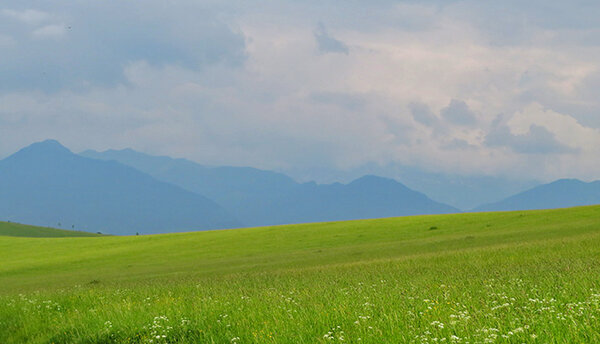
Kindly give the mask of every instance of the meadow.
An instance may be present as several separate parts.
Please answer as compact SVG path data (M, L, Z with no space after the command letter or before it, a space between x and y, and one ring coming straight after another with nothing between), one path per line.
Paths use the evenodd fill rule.
M14 224L0 224L0 343L600 343L600 206L551 210L423 216L141 236L64 237L65 233L40 235L37 227L23 227L15 234Z
M0 222L0 236L29 237L95 237L100 236L100 234L81 231L68 230L64 230L46 227L33 226L9 222Z

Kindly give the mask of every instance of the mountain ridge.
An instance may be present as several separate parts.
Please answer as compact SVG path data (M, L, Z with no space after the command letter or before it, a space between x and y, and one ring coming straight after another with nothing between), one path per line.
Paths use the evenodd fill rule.
M134 234L138 232L145 234L163 232L226 228L242 226L224 209L205 197L155 179L149 175L115 161L101 161L76 155L56 141L46 140L29 146L0 161L0 212L1 219L43 226L55 226L60 223L75 229L114 234Z
M115 160L148 173L154 177L208 197L232 212L236 218L250 226L257 226L358 219L365 218L460 212L458 209L432 200L425 195L411 189L393 179L367 175L356 179L349 183L318 184L313 182L299 183L284 174L247 167L211 167L198 164L185 159L176 159L163 156L153 156L128 149L99 152L89 150L79 153L88 157L106 160ZM397 194L388 193L392 188Z
M563 208L596 204L600 204L600 181L585 182L577 179L566 179L561 179L529 189L494 203L486 204L480 206L473 209L473 211L500 211Z

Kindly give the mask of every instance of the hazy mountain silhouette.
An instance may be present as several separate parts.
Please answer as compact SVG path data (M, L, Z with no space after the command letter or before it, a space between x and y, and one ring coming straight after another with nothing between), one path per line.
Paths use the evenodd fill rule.
M102 161L75 155L56 141L48 140L27 147L0 162L0 219L46 226L58 226L82 230L115 234L153 233L235 227L241 225L232 215L212 201L202 196L156 179L135 169L113 161Z
M600 181L587 183L574 179L562 179L551 183L538 186L529 190L522 192L495 203L488 204L475 208L474 211L503 211L518 210L559 208L588 205L596 204L600 204Z
M412 190L393 180L374 176L362 177L348 184L337 183L322 185L314 183L298 183L284 174L244 167L206 167L188 160L146 155L129 149L98 152L89 150L81 153L85 157L107 160L114 160L138 169L156 178L206 196L221 205L246 225L255 226L294 223L341 220L427 214L459 212L456 208L430 200L427 196Z
M343 171L326 167L296 168L289 171L291 177L297 176L301 180L332 180L349 182L364 175L376 175L401 181L406 186L411 189L425 194L434 201L450 205L462 210L468 210L481 205L498 201L541 184L538 180L511 178L500 176L476 175L462 175L440 171L436 172L424 169L420 167L393 163L382 165L375 163L368 163Z
M364 176L347 184L338 183L321 185L314 183L301 184L292 191L292 196L288 200L283 199L278 202L286 215L291 222L306 222L374 218L426 214L456 213L460 211L453 207L433 201L423 194L410 189L395 180L374 176Z

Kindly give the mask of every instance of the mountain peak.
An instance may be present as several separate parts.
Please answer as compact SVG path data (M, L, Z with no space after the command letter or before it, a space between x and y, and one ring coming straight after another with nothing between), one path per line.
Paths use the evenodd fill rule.
M481 206L475 209L475 211L502 211L521 210L562 208L587 205L600 204L600 183L594 182L587 183L577 179L560 179L548 184L540 185L497 202Z
M380 182L385 180L388 181L392 180L392 179L368 174L360 177L354 180L353 182Z
M565 178L563 179L559 179L555 181L548 184L549 185L573 185L578 184L576 185L586 184L586 183L578 179L569 179Z
M405 186L394 179L371 175L365 175L351 182L350 185L361 185L375 187L379 186L384 187L390 187Z
M133 168L111 161L101 161L76 155L55 140L46 140L26 147L0 162L0 218L46 226L59 223L75 224L81 229L119 234L150 233L200 229L223 228L239 226L237 220L219 205L205 197L158 180Z
M22 149L21 151L26 150L44 152L48 153L55 152L66 152L71 153L71 151L56 140L52 139L48 139L46 140L34 143L29 146Z
M34 143L22 149L15 153L7 159L14 159L33 158L31 157L40 158L42 157L47 158L54 158L58 157L71 155L72 153L69 149L64 146L55 140L49 139L43 141Z

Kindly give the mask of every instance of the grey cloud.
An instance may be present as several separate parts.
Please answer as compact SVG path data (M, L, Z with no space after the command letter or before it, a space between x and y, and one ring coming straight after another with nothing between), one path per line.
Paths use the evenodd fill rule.
M465 126L471 126L476 124L477 120L476 116L469 108L467 104L463 101L455 99L452 99L450 104L445 108L441 110L441 116L447 121L453 124Z
M600 72L594 72L586 77L579 86L577 90L577 93L583 101L577 102L570 102L560 97L551 98L547 103L551 105L552 108L561 113L569 113L583 125L589 127L600 129L600 104L597 99L600 99Z
M563 144L556 140L554 134L548 131L545 127L536 125L531 125L528 132L524 134L512 134L509 127L505 124L501 115L496 118L493 124L491 130L487 135L485 139L485 144L490 147L507 147L517 153L528 154L550 154L554 153L558 154L571 153L577 152L577 150Z
M430 109L426 104L418 102L411 102L408 107L414 120L422 124L427 126L432 127L437 124L439 119L437 117Z
M487 22L497 22L499 17L506 17L511 16L519 18L522 20L542 27L554 29L567 28L571 29L576 28L591 28L600 26L597 19L600 7L596 1L580 0L567 1L557 0L534 0L525 2L517 0L499 2L487 3L481 7L482 12L485 11L488 15L487 19L495 19ZM498 15L499 13L506 14L501 16Z
M349 49L347 45L343 42L329 35L323 23L319 23L318 27L314 34L319 52L324 53L338 53L349 54Z
M185 6L166 6L159 1L127 2L75 3L67 2L52 6L51 10L43 9L19 9L19 2L12 1L2 5L9 7L0 12L0 35L10 37L14 43L3 47L0 59L0 71L3 81L0 85L0 91L28 90L35 89L51 92L64 88L79 89L94 85L110 86L124 81L123 68L133 62L142 60L157 66L173 64L196 70L208 65L220 63L232 66L240 66L245 60L245 37L220 20L218 11L199 4L189 3Z
M364 96L359 94L344 93L338 92L315 92L310 95L310 99L315 102L319 103L328 104L333 104L343 108L350 111L359 111L364 109L367 102Z
M383 114L379 114L378 118L381 122L385 123L386 133L393 137L393 142L398 145L409 145L411 142L412 133L414 132L414 128L410 125L401 121L396 117Z
M557 112L568 114L574 118L583 125L592 128L600 129L600 105L597 101L600 97L600 73L596 72L591 73L586 76L579 82L574 85L575 88L573 92L576 100L571 97L567 97L553 86L565 81L560 76L534 65L528 68L522 73L518 79L518 91L515 95L514 101L520 106L525 106L533 102L541 104L545 107L550 108Z
M478 147L469 143L465 140L454 138L456 139L453 139L445 145L441 147L442 149L447 150L459 150L474 149Z
M585 126L600 128L599 75L577 82L588 66L598 69L598 53L573 37L584 33L599 42L598 2L573 4L551 0L484 2L472 0L443 0L364 2L350 1L343 7L324 1L251 3L192 0L128 2L118 1L68 2L3 0L0 9L0 155L32 142L54 136L75 149L132 147L162 154L183 156L214 164L244 164L258 167L331 168L375 161L402 161L451 171L543 175L546 168L530 169L537 164L526 154L574 152L541 126L521 135L514 135L500 123L475 150L458 137L478 140L487 116L499 112L514 113L535 102L560 113L570 113ZM552 157L562 170L598 177L594 156L597 139L576 155ZM450 66L442 78L430 75L432 64L448 55L454 59L498 57L496 61ZM475 113L460 99L491 104ZM524 44L513 52L502 50L489 44ZM414 79L400 77L407 66L415 71ZM413 50L427 55L412 55L411 42L427 50ZM405 58L415 59L414 65L393 64ZM407 104L407 100L428 99L428 105L420 103ZM573 86L572 95L562 93L563 86ZM410 54L401 57L396 52L406 48ZM417 81L410 91L404 91L412 80ZM328 25L315 26L316 17ZM451 35L457 42L443 40ZM461 45L475 48L465 52ZM489 66L488 74L479 69Z
M552 0L535 0L525 1L513 0L490 2L485 2L474 0L464 0L460 1L442 1L445 12L453 16L455 20L467 22L483 34L489 43L500 46L511 45L530 45L540 38L539 34L540 30L550 30L554 31L552 35L547 35L544 39L548 41L568 44L578 40L580 44L588 41L592 46L600 43L597 33L589 35L592 30L600 28L600 24L597 19L600 14L600 6L597 1L577 0L572 1ZM560 35L559 31L569 31L568 36Z
M475 115L472 112L464 102L457 100L452 100L449 105L441 110L439 116L432 112L428 105L420 102L412 102L407 105L414 120L432 129L432 138L440 138L448 135L451 131L452 125L465 126L471 126L476 123ZM460 144L454 143L444 147L444 149L460 149Z

